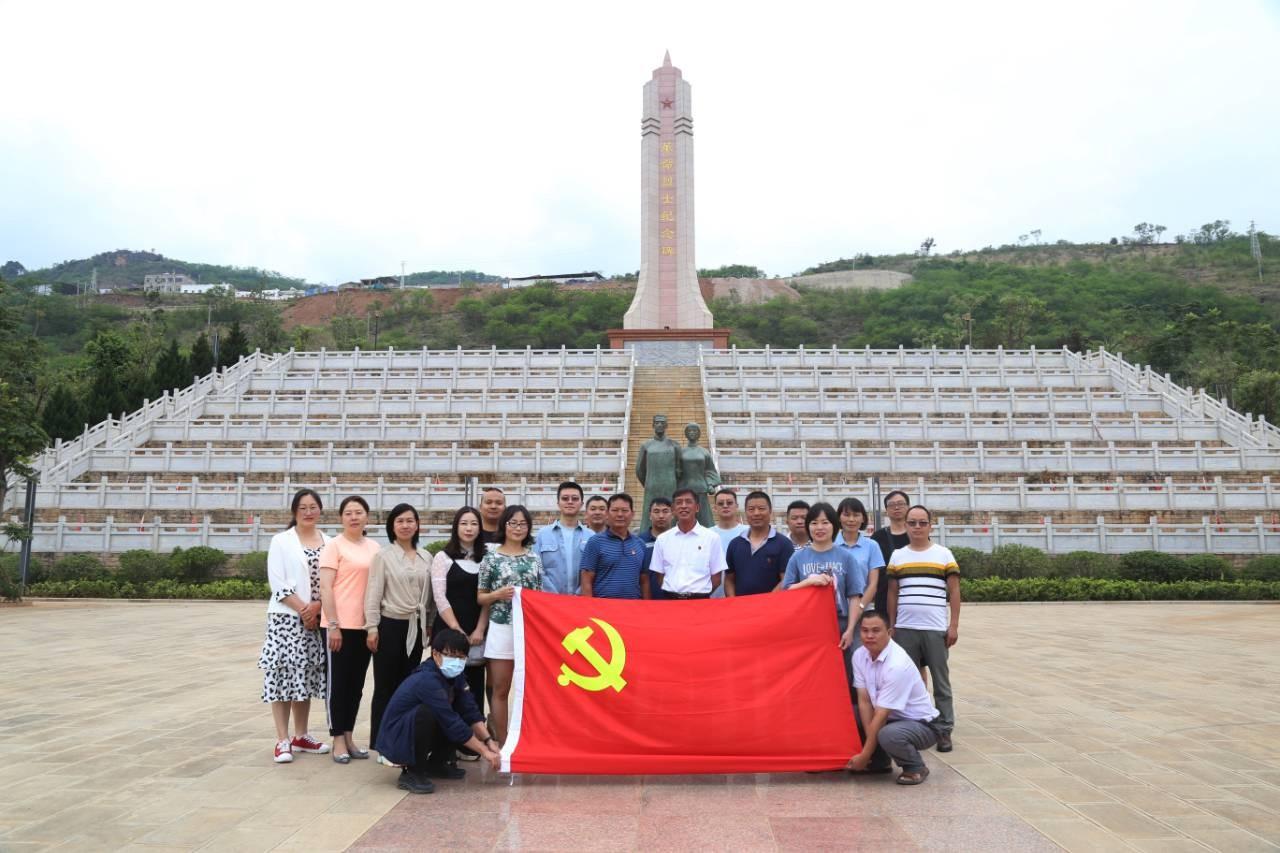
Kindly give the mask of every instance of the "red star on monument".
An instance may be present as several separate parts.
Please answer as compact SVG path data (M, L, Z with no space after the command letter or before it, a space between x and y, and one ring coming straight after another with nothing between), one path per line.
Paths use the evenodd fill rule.
M664 109L671 109L673 106L673 99L662 99L661 104Z

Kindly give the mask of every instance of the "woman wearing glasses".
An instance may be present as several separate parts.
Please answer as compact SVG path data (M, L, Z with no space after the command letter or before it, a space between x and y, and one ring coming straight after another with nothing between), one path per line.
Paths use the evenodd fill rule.
M939 711L939 729L938 752L948 752L952 750L951 734L955 720L951 686L949 680L948 651L957 641L960 610L960 569L950 549L931 542L932 523L929 509L919 504L908 509L905 520L910 543L892 553L887 570L890 583L887 614L894 639L922 670L927 667L932 677L935 703Z
M514 667L514 639L511 604L516 588L542 590L542 567L539 557L529 548L533 543L531 515L524 506L517 504L506 508L499 520L498 531L503 537L500 545L490 547L480 566L477 599L479 605L489 607L489 625L484 655L488 662L488 680L492 690L490 720L498 743L505 743L508 726L508 701Z

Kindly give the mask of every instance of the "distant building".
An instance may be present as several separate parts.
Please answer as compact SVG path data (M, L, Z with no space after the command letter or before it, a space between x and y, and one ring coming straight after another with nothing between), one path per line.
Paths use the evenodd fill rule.
M181 284L176 292L185 295L201 295L206 294L216 289L230 289L230 286L224 283L220 284L198 284L193 282L188 284ZM147 289L144 283L144 290L148 290ZM172 292L170 291L161 291L164 292Z
M576 284L600 282L605 280L603 276L596 272L579 272L581 273L546 275L538 275L508 278L504 286L508 288L514 288L528 286L540 281L546 281L558 284Z
M196 285L196 281L186 274L169 272L144 276L143 287L144 292L175 293L182 293L184 286Z

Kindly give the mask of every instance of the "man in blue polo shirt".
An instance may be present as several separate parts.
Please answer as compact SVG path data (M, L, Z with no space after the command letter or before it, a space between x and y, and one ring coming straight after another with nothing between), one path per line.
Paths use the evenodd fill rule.
M787 565L794 551L794 547L786 536L779 535L771 523L772 506L770 496L762 491L753 491L747 495L744 505L748 528L728 543L726 556L725 595L729 597L767 593L779 588Z
M665 497L654 497L651 502L649 516L649 528L636 535L646 544L646 553L642 569L649 578L651 596L652 600L660 600L665 597L661 589L661 576L655 578L651 570L651 561L655 542L658 536L671 528L674 522L671 500Z
M633 499L626 493L616 493L608 499L607 528L588 541L581 557L581 594L586 597L622 599L646 599L650 597L648 572L643 571L646 552L645 543L629 529L634 514Z

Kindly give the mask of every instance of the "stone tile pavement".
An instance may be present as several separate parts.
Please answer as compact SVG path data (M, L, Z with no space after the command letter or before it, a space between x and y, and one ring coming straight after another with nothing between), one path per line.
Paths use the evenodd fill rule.
M271 764L272 729L255 664L264 618L258 603L44 603L0 612L0 852L54 848L163 850L374 849L853 849L866 844L887 849L1275 850L1280 843L1280 643L1280 607L1261 605L1193 604L996 605L967 607L953 664L960 717L953 754L927 756L935 772L921 788L901 789L885 778L848 780L841 774L677 777L500 777L467 764L471 778L426 797L406 797L394 787L395 772L368 761L336 766L325 756L300 756L289 767ZM324 730L323 706L316 703L313 730Z

